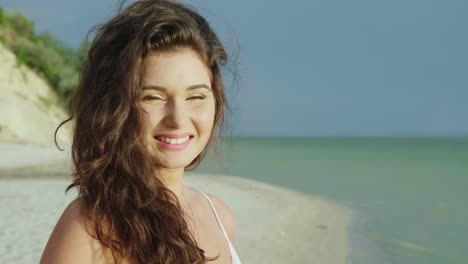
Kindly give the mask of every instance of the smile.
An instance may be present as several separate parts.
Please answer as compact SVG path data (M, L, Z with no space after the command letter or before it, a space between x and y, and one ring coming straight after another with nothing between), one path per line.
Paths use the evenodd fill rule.
M157 140L167 143L172 144L181 144L189 140L190 136L186 136L186 137L176 139L163 137L156 137Z
M174 139L163 137L154 137L158 144L162 149L169 150L180 150L184 149L189 145L193 138L194 137L188 136L185 137L176 139Z

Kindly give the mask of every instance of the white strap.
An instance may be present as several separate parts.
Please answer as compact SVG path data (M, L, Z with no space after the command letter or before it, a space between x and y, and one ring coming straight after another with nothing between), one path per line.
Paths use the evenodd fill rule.
M215 215L219 225L221 228L228 243L230 251L231 259L231 263L234 264L241 264L241 262L238 255L229 239L229 238L219 218L216 210L210 198L203 192L201 192L207 199L209 202Z
M230 245L231 243L228 236L226 231L225 231L224 227L221 222L219 218L216 210L212 202L208 196L203 192L201 192L207 199L209 202L213 210L219 225L220 225L221 228L223 232L225 237L229 243Z

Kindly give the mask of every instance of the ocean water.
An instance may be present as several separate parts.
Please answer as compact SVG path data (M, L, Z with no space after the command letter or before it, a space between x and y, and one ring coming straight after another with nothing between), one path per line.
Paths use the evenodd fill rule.
M196 171L200 172L229 174L262 181L279 185L313 195L321 196L351 208L355 212L350 232L351 253L347 263L360 264L374 263L385 264L457 264L468 263L468 138L227 138L221 151L224 168L217 163L211 153Z

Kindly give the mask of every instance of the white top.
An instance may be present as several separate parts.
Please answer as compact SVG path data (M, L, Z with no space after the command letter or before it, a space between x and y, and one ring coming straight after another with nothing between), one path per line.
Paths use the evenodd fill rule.
M230 251L232 262L232 264L241 264L240 258L239 257L235 249L231 243L227 234L219 218L216 210L210 198L203 192L201 192L208 200L214 213L216 217L216 219L228 243Z

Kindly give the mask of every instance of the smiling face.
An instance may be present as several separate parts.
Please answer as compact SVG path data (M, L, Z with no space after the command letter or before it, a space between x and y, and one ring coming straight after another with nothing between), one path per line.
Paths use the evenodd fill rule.
M209 70L196 52L188 48L183 48L168 52L150 53L145 60L145 72L143 78L143 85L144 89L140 97L142 109L147 113L145 122L149 143L160 165L164 168L173 169L186 167L203 151L210 137L214 122L215 112L215 98L212 91L210 74Z

